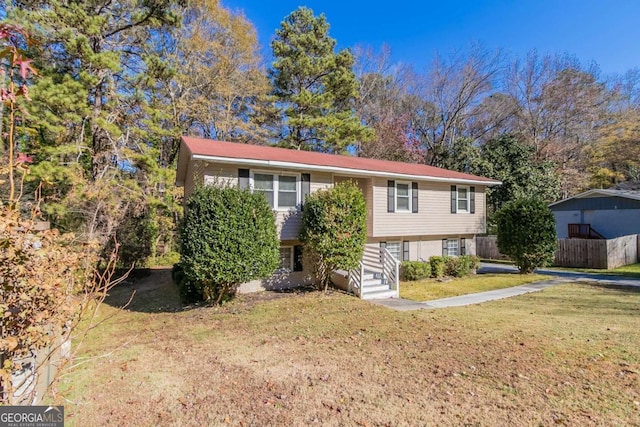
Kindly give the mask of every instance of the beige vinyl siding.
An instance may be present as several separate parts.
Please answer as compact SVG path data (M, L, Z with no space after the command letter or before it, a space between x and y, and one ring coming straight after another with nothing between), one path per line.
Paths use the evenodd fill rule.
M200 174L195 176L201 177L199 182L204 182L208 184L213 184L216 182L221 182L230 185L237 185L238 181L238 169L252 169L248 166L214 163L208 163L200 165ZM301 224L301 212L296 209L289 210L274 210L278 234L281 240L293 240L298 238ZM333 185L333 177L331 173L311 173L310 191L313 192L329 187ZM298 175L306 172L303 170L288 170L278 169L260 168L255 170L276 174L285 173Z
M288 211L274 211L276 216L276 226L280 240L290 240L297 239L299 235L301 225L302 213L297 210L293 209Z
M184 195L186 201L190 195L191 195L197 185L201 185L203 181L203 172L206 165L205 163L196 161L197 162L189 162L187 169L187 176L186 178Z
M375 206L374 199L374 188L373 183L374 179L372 178L367 180L367 184L365 194L365 198L367 206L367 221L366 225L367 231L367 237L372 237L374 232L374 210Z
M324 172L310 172L311 178L310 191L312 193L321 189L330 188L333 184L333 174ZM302 170L301 173L305 173Z
M183 203L186 203L187 200L192 193L195 185L193 171L193 162L189 162L186 168L186 172L184 184L184 189L183 193L184 197L183 199Z
M213 185L217 183L224 185L236 186L238 183L238 166L232 165L218 164L208 163L204 169L203 173L204 179L204 183L208 185Z
M373 232L371 237L397 236L463 235L485 233L485 186L475 185L475 214L461 213L452 214L450 210L450 190L451 184L424 181L418 182L419 213L399 212L387 213L387 178L375 178L373 189Z

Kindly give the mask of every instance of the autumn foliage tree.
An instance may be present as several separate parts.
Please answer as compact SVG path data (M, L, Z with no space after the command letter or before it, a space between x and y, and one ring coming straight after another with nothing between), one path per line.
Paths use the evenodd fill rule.
M8 176L8 186L2 186L2 197L7 203L0 202L0 404L33 403L36 391L35 384L43 363L58 354L61 344L70 339L70 335L89 306L108 290L110 280L94 273L97 252L95 246L78 243L72 234L62 235L56 230L38 228L36 223L39 213L37 205L32 206L28 214L21 206L24 178L29 172L29 155L17 152L16 141L23 138L25 114L25 101L29 101L28 86L36 73L25 51L30 45L29 33L19 26L0 24L0 61L6 85L0 92L0 97L8 114L5 121L7 129L3 139L1 182ZM17 182L15 173L21 173ZM16 372L23 372L17 377Z
M26 114L23 100L29 100L28 81L37 72L31 67L32 60L25 56L25 51L31 44L31 39L28 33L20 27L8 24L0 24L0 42L3 48L0 54L0 60L3 64L0 74L4 84L0 92L0 100L3 110L8 113L6 131L2 133L2 152L6 151L6 157L3 156L0 166L0 189L7 181L1 177L7 177L8 183L7 193L0 200L0 208L3 204L3 199L8 205L9 209L16 209L18 201L22 194L22 185L28 168L24 165L32 160L28 155L18 152L17 139L17 127L23 123ZM19 193L16 193L16 172L21 172L22 176ZM0 128L4 128L4 123Z

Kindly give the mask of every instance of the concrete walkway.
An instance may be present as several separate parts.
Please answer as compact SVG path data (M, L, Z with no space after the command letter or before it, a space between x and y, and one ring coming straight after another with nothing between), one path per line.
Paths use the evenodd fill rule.
M557 278L549 280L507 288L423 302L419 302L398 298L368 300L375 304L399 311L408 311L424 309L431 309L464 306L486 302L538 291L554 285L573 282L577 280L594 282L611 285L640 287L640 279L636 279L627 277L602 274L596 274L550 270L537 270L536 273L556 276ZM478 273L482 274L491 273L511 273L518 271L511 265L483 263Z

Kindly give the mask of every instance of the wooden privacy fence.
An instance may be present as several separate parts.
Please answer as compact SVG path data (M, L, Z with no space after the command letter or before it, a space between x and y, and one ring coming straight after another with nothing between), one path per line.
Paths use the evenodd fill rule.
M555 256L554 265L565 267L609 269L639 262L640 244L640 235L629 235L611 239L558 239L558 246ZM476 248L477 256L486 259L509 259L498 251L496 236L476 237Z

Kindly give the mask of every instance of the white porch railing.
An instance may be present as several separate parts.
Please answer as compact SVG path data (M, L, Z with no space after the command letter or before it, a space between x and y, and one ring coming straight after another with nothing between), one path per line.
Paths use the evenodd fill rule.
M393 255L385 248L379 248L372 246L366 246L364 252L362 260L358 268L349 272L348 287L349 292L352 292L361 298L374 297L374 292L379 294L383 297L394 296L399 297L399 263ZM369 286L372 290L367 292ZM381 289L384 285L387 289Z

